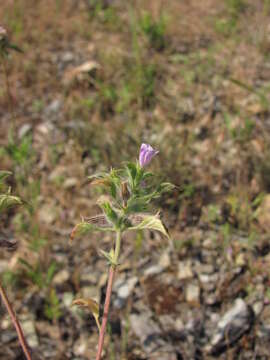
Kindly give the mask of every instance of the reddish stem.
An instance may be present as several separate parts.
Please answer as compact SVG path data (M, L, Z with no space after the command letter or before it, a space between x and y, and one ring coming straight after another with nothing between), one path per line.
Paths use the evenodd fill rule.
M104 310L103 315L101 328L99 336L98 348L96 358L96 360L100 360L101 358L104 341L106 331L106 327L108 318L110 303L112 288L114 277L116 267L112 264L109 270L109 274L107 286L105 303L104 306Z
M27 360L31 360L31 356L29 351L28 346L21 327L19 322L13 309L4 290L0 283L0 295L7 310L14 326L16 330L18 336L19 342L23 351L25 355Z

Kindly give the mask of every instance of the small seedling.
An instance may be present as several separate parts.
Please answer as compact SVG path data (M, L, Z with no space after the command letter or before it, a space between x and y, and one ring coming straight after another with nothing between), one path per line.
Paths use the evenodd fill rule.
M153 48L157 50L162 50L165 46L165 41L166 23L167 25L166 17L162 14L156 21L153 17L152 14L148 12L144 12L142 15L140 22L140 27L143 33L145 34Z

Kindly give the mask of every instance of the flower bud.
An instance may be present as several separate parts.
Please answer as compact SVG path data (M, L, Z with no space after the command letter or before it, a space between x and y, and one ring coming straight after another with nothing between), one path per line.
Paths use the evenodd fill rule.
M151 146L151 145L142 143L140 150L139 159L139 163L141 167L144 167L150 163L153 157L159 153L159 151L154 150Z

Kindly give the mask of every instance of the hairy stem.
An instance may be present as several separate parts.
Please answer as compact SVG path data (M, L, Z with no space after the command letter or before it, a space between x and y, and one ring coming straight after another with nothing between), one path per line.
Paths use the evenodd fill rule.
M98 348L96 358L96 360L100 360L102 355L102 352L106 330L107 323L110 305L111 296L113 283L117 265L119 255L120 251L121 241L121 234L120 230L117 234L115 246L115 250L114 254L113 263L110 267L109 272L107 287L106 291L106 295L103 314L102 323L99 335Z
M4 290L0 283L0 295L5 306L16 330L21 347L25 355L27 360L31 360L31 357L28 346L21 327L19 322L13 309Z

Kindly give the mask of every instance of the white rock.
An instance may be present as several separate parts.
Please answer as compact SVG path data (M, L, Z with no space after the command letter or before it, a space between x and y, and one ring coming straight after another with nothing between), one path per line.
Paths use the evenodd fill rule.
M189 260L185 261L183 261L178 264L178 274L177 276L179 280L185 280L193 277L193 275L191 261Z
M74 354L77 356L84 355L86 355L85 354L87 350L87 338L81 336L75 343L73 347Z
M136 277L132 277L119 284L117 290L117 297L114 303L114 306L118 308L122 308L125 304L127 299L130 295L132 292L138 281L138 278Z
M164 251L159 260L159 263L158 264L164 269L168 268L169 267L171 262L170 259L169 253L168 251Z
M74 177L70 177L72 178L68 178L64 181L63 186L63 188L68 189L75 187L78 183L78 179Z
M68 51L64 53L61 58L62 62L67 63L73 62L75 57L74 58L74 54L72 52Z
M193 283L191 283L187 285L186 292L186 301L189 302L194 302L199 303L200 299L200 289L198 285Z
M28 318L22 318L21 316L20 320L22 328L24 332L24 334L29 345L32 348L38 347L39 345L38 337L37 336L36 331L33 320Z
M48 204L45 204L41 206L38 213L40 222L45 224L50 225L56 220L57 215L55 209L55 208Z
M147 276L157 275L159 274L164 270L163 267L157 264L158 265L153 265L148 268L144 271L144 275Z
M28 123L24 123L26 124L23 124L20 128L18 132L18 138L21 139L28 133L32 130L32 125Z
M54 276L53 281L53 283L56 285L61 285L66 282L69 278L69 272L65 269L64 269L60 271Z
M63 301L62 299L64 306L69 307L72 305L72 302L74 298L74 294L71 292L65 292L63 295Z

